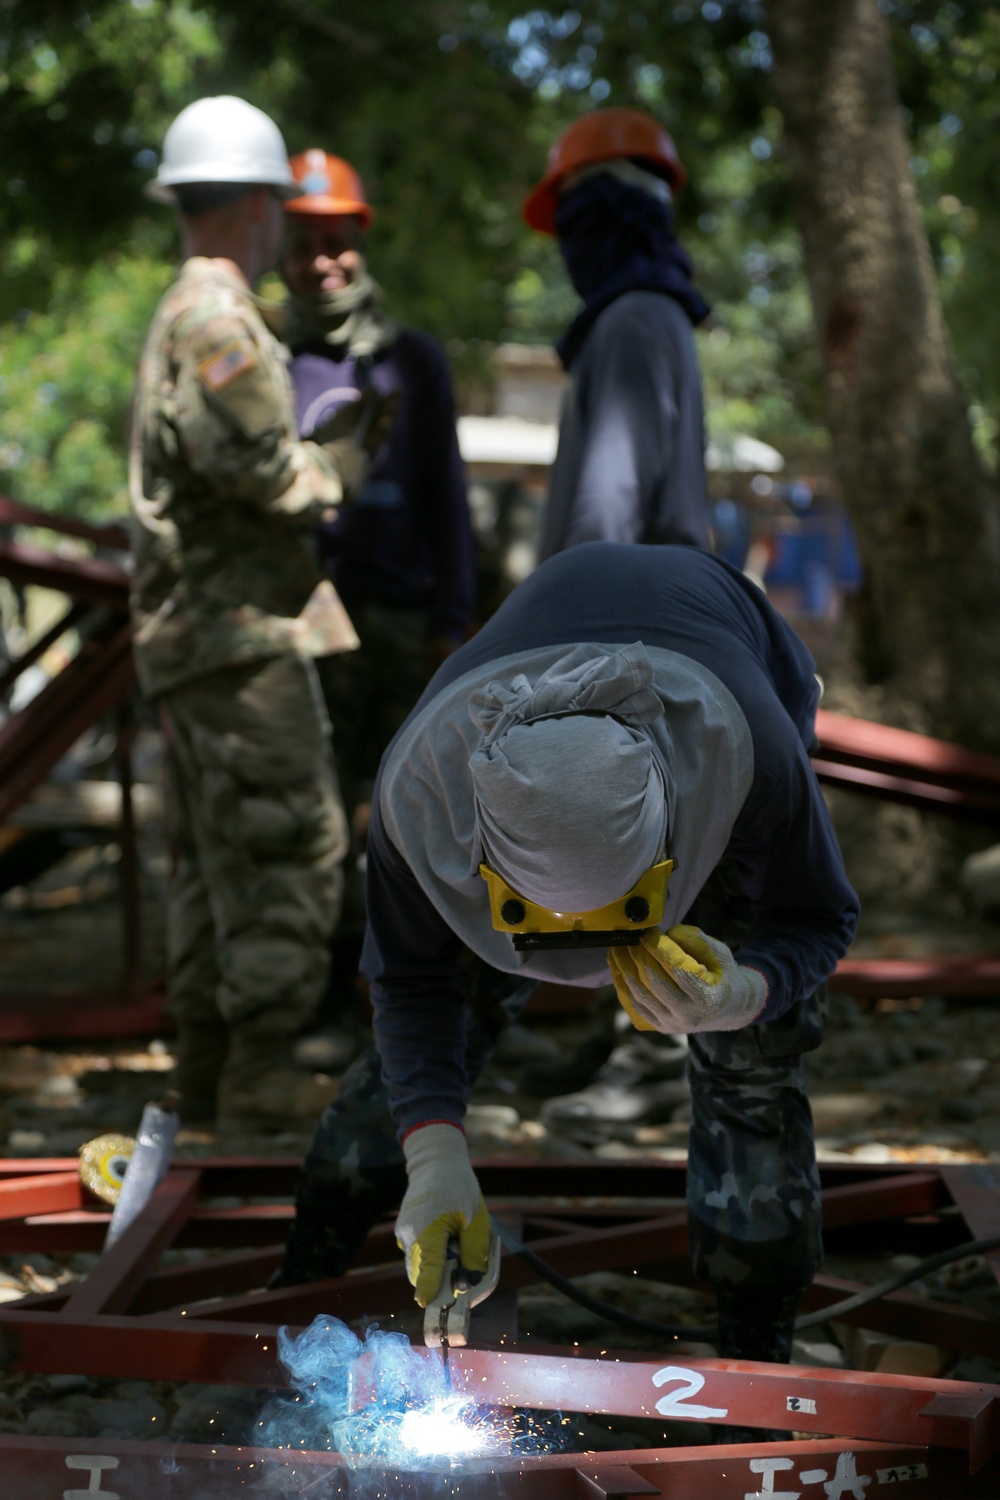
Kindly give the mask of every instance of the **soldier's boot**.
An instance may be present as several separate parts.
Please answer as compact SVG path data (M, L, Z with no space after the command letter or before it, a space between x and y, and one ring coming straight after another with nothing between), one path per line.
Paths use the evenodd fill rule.
M405 1169L401 1167L384 1175L393 1178L388 1192L334 1193L305 1179L296 1194L296 1214L289 1234L281 1264L267 1283L271 1290L340 1277L354 1264L370 1229L382 1215L386 1199L398 1204L405 1190Z
M336 1082L323 1075L308 1075L295 1065L293 1054L294 1036L249 1026L233 1025L230 1047L219 1083L218 1116L221 1129L260 1133L314 1123L336 1092Z
M219 1081L230 1047L230 1027L221 1017L202 1019L183 1019L179 1022L175 1048L175 1064L171 1074L169 1086L180 1095L179 1113L183 1126L214 1125L217 1113Z
M729 1282L714 1282L713 1286L717 1301L718 1336L718 1356L724 1358L786 1364L790 1362L795 1320L802 1294L799 1288L791 1292L776 1288L754 1287L745 1291ZM789 1430L731 1426L713 1426L712 1436L715 1443L744 1443L780 1441L786 1439Z

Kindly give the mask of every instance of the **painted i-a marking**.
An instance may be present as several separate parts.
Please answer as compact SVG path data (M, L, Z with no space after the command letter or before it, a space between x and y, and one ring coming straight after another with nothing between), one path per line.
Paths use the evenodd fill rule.
M68 1469L89 1471L89 1484L87 1489L74 1488L63 1491L63 1500L123 1500L118 1492L104 1489L102 1485L102 1474L104 1470L113 1470L119 1468L119 1458L109 1455L66 1455L65 1464Z
M657 1401L655 1409L661 1416L704 1420L713 1418L722 1419L728 1415L728 1408L716 1408L692 1402L690 1398L698 1393L705 1385L705 1378L701 1373L689 1368L670 1365L659 1370L652 1376L653 1386L660 1387L674 1381L682 1382L682 1388L669 1392Z
M835 1472L831 1479L825 1469L802 1470L790 1481L807 1486L821 1485L827 1500L865 1500L865 1490L872 1483L871 1476L858 1475L854 1453L848 1451L838 1454ZM765 1500L768 1496L778 1500L800 1500L803 1491L796 1489L775 1489L776 1475L795 1470L795 1461L787 1457L768 1457L749 1460L751 1473L760 1476L760 1487L751 1492L745 1492L744 1500Z

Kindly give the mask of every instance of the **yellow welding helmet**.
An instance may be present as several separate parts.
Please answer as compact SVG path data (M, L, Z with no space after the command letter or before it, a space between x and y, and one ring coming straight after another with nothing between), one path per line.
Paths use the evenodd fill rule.
M663 919L669 878L676 866L671 858L650 867L632 888L616 901L602 907L582 912L559 912L529 901L506 883L501 876L484 864L479 865L479 872L488 885L493 929L510 934L516 950L623 946L637 943L643 931L659 925Z

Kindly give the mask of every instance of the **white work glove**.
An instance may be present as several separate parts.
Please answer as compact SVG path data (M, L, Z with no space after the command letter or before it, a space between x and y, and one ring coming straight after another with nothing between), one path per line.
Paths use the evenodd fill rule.
M470 1271L485 1272L488 1263L490 1232L489 1215L469 1158L467 1140L461 1128L437 1121L412 1130L403 1141L409 1185L395 1224L396 1242L405 1253L408 1278L415 1289L415 1300L423 1307L435 1298L443 1278L449 1239L457 1239L461 1264Z
M692 926L676 925L666 932L644 931L638 946L611 948L609 961L617 998L637 1029L672 1033L736 1030L755 1021L768 999L768 982L760 971L740 965L727 945Z

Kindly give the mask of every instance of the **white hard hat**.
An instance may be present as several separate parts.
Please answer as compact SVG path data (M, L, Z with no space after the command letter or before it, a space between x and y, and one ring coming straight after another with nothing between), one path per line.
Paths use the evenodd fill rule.
M270 116L241 98L226 95L202 98L183 109L166 132L160 166L156 179L146 185L145 195L157 202L173 204L175 186L202 183L269 185L291 199L302 191L292 176L282 135Z

